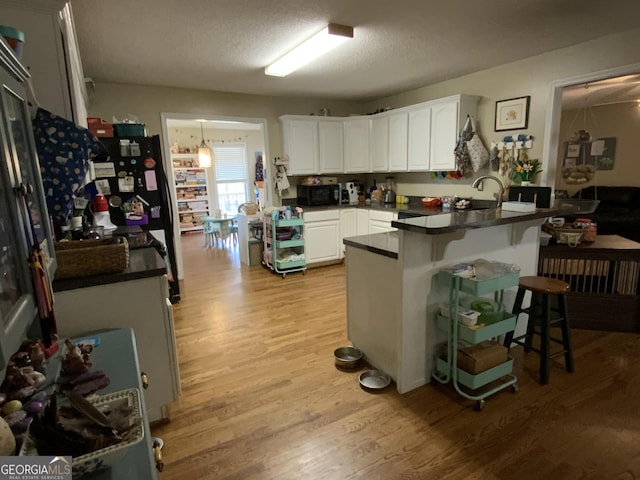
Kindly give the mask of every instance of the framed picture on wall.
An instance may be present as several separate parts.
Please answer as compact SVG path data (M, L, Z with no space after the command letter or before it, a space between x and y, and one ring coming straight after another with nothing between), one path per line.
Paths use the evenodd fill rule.
M497 101L495 111L495 132L500 131L524 129L528 128L528 123L530 96L515 98Z

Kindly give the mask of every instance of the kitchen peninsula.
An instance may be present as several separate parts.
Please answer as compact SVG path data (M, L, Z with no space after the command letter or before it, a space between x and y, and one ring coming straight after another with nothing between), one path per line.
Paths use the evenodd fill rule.
M536 275L540 227L546 218L558 214L558 209L541 209L528 213L513 212L492 208L481 210L457 211L394 221L392 225L398 231L345 238L346 251L348 339L358 348L362 350L368 362L387 373L395 380L398 392L404 393L430 382L435 353L443 339L435 324L435 314L439 304L448 302L448 289L437 284L435 275L443 266L463 262L471 262L479 258L519 265L521 275ZM515 291L505 293L506 308L510 309L515 295Z

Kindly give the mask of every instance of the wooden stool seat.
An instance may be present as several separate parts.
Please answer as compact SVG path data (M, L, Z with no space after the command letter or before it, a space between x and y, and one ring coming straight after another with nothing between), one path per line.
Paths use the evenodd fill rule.
M519 278L519 285L512 313L516 316L516 323L521 312L528 315L527 333L514 338L514 331L509 332L505 335L504 346L510 348L512 343L524 346L525 352L534 351L540 354L540 384L547 384L549 379L550 359L559 355L564 355L566 369L569 373L574 371L574 365L569 325L566 295L570 288L568 284L557 279L537 276L527 276ZM550 330L553 325L560 325L563 338L559 339L550 337ZM531 292L531 303L529 307L521 307L527 290ZM551 352L550 343L551 341L561 344L563 349L554 353ZM540 349L533 347L533 335L540 335ZM557 300L557 305L552 307L551 296Z
M528 276L519 278L519 287L537 293L559 295L567 293L570 288L569 284L557 279L547 277L535 276Z

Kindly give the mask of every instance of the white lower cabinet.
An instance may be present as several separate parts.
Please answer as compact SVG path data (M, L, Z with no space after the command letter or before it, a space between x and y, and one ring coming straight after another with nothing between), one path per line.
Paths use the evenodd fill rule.
M391 227L391 222L397 219L397 212L377 210L365 208L346 208L320 211L304 212L305 228L305 253L307 265L315 263L328 262L344 258L345 247L343 242L344 238L348 237L394 231L396 228Z
M340 231L340 210L336 209L331 210L304 212L305 228L305 249L306 265L310 264L338 260L342 257L342 253Z
M341 258L344 258L345 246L343 242L343 238L355 236L357 235L357 214L358 210L354 208L344 210L340 211L340 254Z
M391 227L391 222L397 218L397 212L384 211L370 210L369 213L369 234L379 233L393 231L398 229Z
M173 320L172 306L169 300L169 294L166 276L162 275L145 278L56 292L55 297L55 305L59 338L76 337L100 330L115 328L132 328L134 332L141 371L148 376L148 388L143 393L149 422L170 418L166 406L177 399L180 393L180 380Z
M369 211L366 209L362 209L358 208L356 215L356 225L357 235L365 235L369 234Z

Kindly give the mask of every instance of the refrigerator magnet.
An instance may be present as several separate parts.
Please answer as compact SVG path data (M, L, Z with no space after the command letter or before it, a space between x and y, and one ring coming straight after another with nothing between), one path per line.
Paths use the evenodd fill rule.
M156 176L155 171L151 170L148 170L144 172L145 180L147 191L157 191L158 189Z
M118 185L120 192L133 192L134 190L134 177L132 176L126 176L126 177L118 179Z
M147 169L151 169L155 167L156 163L156 162L153 158L149 157L148 157L143 161L144 165Z

